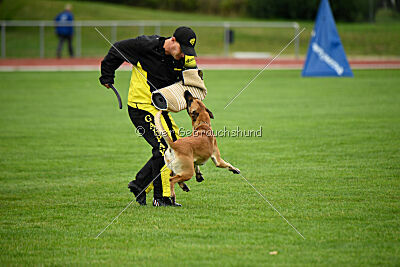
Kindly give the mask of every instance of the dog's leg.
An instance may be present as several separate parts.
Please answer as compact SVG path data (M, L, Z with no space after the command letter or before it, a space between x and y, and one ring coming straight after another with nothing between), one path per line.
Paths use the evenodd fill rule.
M205 181L204 180L204 179L201 172L200 173L200 169L199 165L195 165L196 181L199 182Z
M174 191L175 183L177 182L173 181L173 177L174 178L180 177L176 175L176 176L171 177L170 180L170 186L171 198L172 204L175 204L176 200L175 189Z
M186 175L175 175L175 176L170 178L170 185L171 195L171 199L174 205L176 201L176 196L174 188L176 182L177 183L182 187L181 184L183 184L185 185L184 181L190 180L193 175L193 172L192 174Z
M220 152L217 146L216 142L215 141L214 150L212 156L211 155L212 160L216 166L216 167L221 168L226 168L230 171L231 171L235 174L239 174L240 172L240 170L229 163L223 160L220 155Z

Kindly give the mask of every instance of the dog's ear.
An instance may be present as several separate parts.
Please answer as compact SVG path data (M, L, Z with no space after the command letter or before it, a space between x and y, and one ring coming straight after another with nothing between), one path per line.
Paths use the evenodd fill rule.
M207 108L206 109L206 110L208 113L211 119L214 119L214 116L212 112Z
M184 97L187 103L188 102L193 101L193 97L191 93L187 90L184 92Z

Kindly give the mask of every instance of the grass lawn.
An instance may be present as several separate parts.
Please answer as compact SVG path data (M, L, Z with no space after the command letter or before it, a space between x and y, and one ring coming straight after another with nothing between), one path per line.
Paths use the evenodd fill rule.
M72 3L75 20L145 20L168 21L184 21L181 23L190 25L190 21L257 21L253 18L227 17L190 13L156 10L92 1L70 1L38 0L34 1L24 0L3 0L0 4L0 20L52 20L64 7L66 3ZM337 23L337 28L345 50L348 56L400 56L400 52L398 48L400 44L400 20L385 21L379 20L379 23ZM235 41L230 48L230 52L246 51L267 52L273 55L277 54L295 35L293 28L232 28L235 32ZM39 27L7 27L6 32L6 57L22 58L27 57L39 57ZM200 56L209 55L224 55L224 28L192 27L196 32L198 41L196 50ZM82 27L82 57L102 57L110 47L92 27ZM304 32L300 35L299 50L301 57L306 55L312 30L315 22L307 21L300 21L300 30L305 28ZM57 39L51 26L45 29L45 57L51 58L56 56ZM116 41L135 37L139 35L140 31L138 27L118 27ZM164 36L171 36L175 28L162 26L159 33ZM111 27L103 27L99 29L111 40ZM295 50L292 45L284 51L282 55L295 55ZM155 34L155 27L144 27L144 34ZM65 47L63 56L67 56L67 51Z
M205 80L209 90L205 105L214 113L213 129L262 129L262 137L218 137L219 147L224 158L239 168L244 176L305 236L304 240L239 176L214 167L210 160L202 169L206 181L198 184L194 178L188 182L191 192L186 193L177 188L177 198L183 208L140 206L135 202L96 240L96 236L133 198L126 185L150 156L150 148L142 138L136 136L125 107L120 111L113 93L99 85L97 72L23 72L1 73L0 98L0 265L42 265L101 264L114 265L205 266L234 265L241 266L284 265L400 265L400 259L400 105L400 70L355 70L355 78L300 78L300 71L266 71L225 110L223 106L258 72L238 71L205 71ZM118 72L116 86L126 102L130 72ZM190 122L186 113L173 114L179 126L190 129ZM278 255L269 255L270 251L277 251Z

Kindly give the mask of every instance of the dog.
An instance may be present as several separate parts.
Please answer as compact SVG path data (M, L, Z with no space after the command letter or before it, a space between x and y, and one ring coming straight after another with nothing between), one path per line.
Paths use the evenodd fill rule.
M203 180L202 174L198 165L204 165L210 157L215 165L220 168L226 168L235 174L239 174L240 170L222 159L217 144L216 139L212 131L210 122L214 117L211 111L207 109L203 102L191 95L189 91L185 91L184 95L187 105L187 111L192 120L193 132L191 136L181 138L173 142L164 129L161 122L161 110L156 114L155 123L158 133L162 136L169 146L164 155L165 162L171 170L170 186L172 203L175 203L176 197L174 188L176 182L184 191L188 192L189 188L184 182L190 179L196 172L196 178L198 182Z

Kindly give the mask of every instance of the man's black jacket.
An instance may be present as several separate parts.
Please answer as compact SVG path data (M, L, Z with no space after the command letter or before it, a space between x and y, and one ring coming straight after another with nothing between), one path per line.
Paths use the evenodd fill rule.
M182 79L182 72L184 65L184 59L177 61L171 55L166 55L163 46L166 38L155 35L150 36L140 36L136 38L116 42L102 61L101 64L101 76L99 79L102 84L114 84L115 70L125 61L144 70L143 74L147 75L147 82L150 87L150 91L168 86Z

